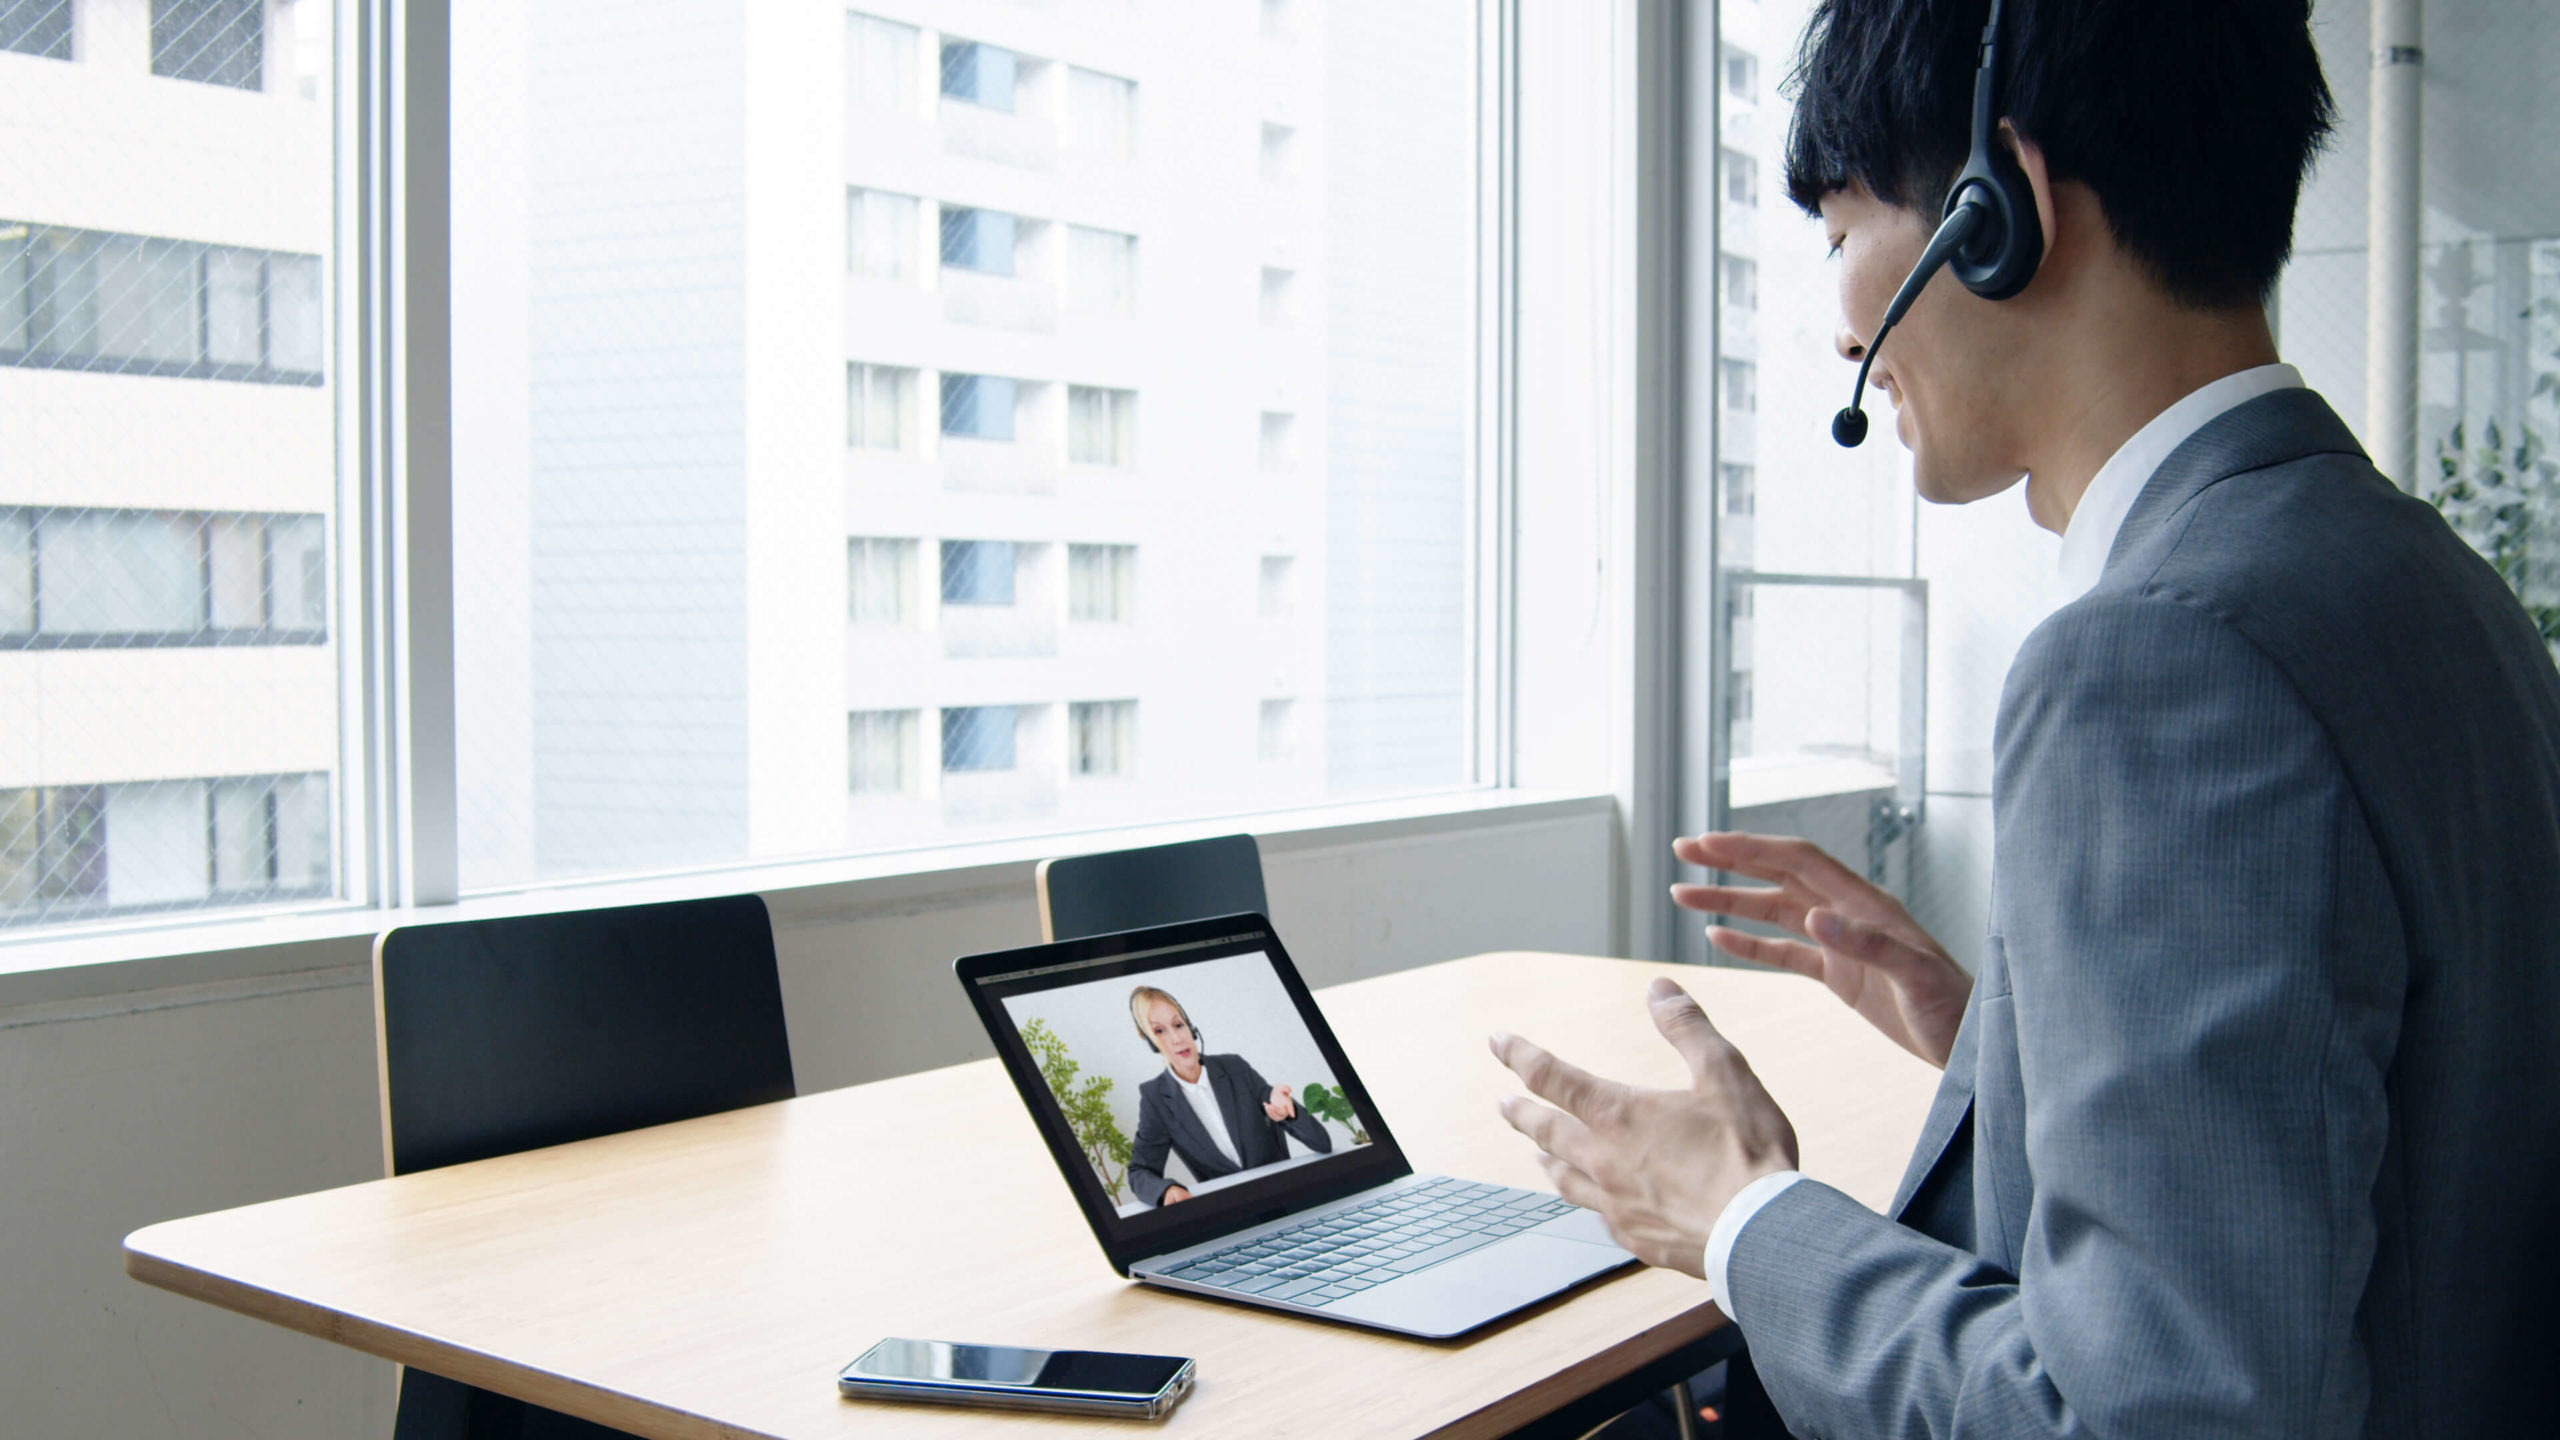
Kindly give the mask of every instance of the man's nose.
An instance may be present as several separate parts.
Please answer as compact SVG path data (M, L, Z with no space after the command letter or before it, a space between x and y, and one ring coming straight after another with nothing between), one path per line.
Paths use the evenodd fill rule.
M1863 359L1866 347L1852 330L1844 325L1835 335L1835 349L1845 360L1855 363Z

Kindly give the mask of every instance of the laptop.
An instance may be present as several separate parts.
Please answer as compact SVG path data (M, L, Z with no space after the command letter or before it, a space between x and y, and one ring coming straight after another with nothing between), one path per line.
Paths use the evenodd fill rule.
M1414 1172L1265 917L1243 914L961 958L954 968L1114 1270L1148 1284L1426 1338L1454 1337L1633 1262L1596 1217L1549 1193Z

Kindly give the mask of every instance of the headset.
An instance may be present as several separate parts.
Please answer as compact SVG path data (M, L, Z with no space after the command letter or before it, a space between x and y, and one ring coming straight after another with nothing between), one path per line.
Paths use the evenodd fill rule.
M1969 159L1946 196L1940 223L1916 265L1893 298L1859 368L1851 405L1834 415L1832 437L1843 447L1858 447L1866 437L1869 423L1861 405L1870 370L1883 342L1940 268L1949 269L1972 293L1993 301L2009 299L2025 288L2040 266L2046 243L2031 188L2015 156L1997 143L1999 79L1998 44L2003 0L1992 0L1979 45Z

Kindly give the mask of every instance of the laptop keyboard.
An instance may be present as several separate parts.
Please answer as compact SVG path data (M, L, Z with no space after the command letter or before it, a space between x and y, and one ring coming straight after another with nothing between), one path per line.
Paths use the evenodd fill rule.
M1437 1177L1365 1206L1332 1214L1203 1256L1164 1273L1169 1278L1264 1298L1321 1306L1437 1264L1569 1212L1572 1206L1550 1194Z

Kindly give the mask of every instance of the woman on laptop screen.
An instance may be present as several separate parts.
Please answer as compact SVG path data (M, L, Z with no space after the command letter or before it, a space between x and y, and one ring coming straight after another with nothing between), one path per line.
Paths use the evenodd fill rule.
M1129 993L1130 1015L1142 1039L1163 1059L1165 1071L1141 1085L1140 1117L1127 1172L1133 1190L1149 1205L1169 1205L1190 1198L1190 1191L1164 1175L1168 1153L1178 1153L1193 1175L1204 1182L1273 1164L1287 1158L1286 1134L1318 1153L1329 1153L1333 1144L1323 1124L1298 1106L1290 1086L1270 1084L1239 1054L1205 1054L1202 1035L1178 1000L1157 986L1139 985Z

